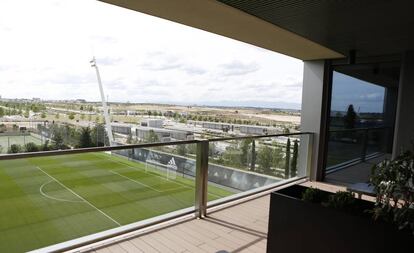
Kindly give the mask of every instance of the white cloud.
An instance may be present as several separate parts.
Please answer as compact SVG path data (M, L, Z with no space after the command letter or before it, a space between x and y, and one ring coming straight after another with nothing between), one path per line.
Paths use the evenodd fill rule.
M0 5L0 38L2 38L0 50L0 94L4 97L40 97L46 99L65 99L84 98L90 100L100 100L95 73L88 63L94 54L97 58L106 92L112 101L148 102L211 103L223 101L243 102L244 101L280 102L300 104L303 65L301 61L266 50L186 26L92 0L51 0L27 1L1 0Z

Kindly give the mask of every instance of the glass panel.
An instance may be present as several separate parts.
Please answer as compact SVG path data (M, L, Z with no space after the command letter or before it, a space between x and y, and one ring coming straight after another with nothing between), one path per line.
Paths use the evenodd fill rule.
M363 140L365 132L364 130L337 130L335 131L330 131L329 134L328 150L327 163L327 167L332 167L336 165L342 164L357 159L361 158L363 150Z
M369 155L380 152L384 153L385 151L386 153L386 148L388 145L387 140L388 142L390 129L388 128L381 128L377 129L370 129L367 133L367 149L366 154Z
M351 162L356 159L362 159L364 154L368 155L377 152L384 151L385 140L384 133L376 128L384 126L384 106L385 88L353 77L342 73L349 73L353 71L342 66L337 68L342 72L333 71L331 103L331 112L329 120L328 146L327 157L327 168L329 169Z
M208 195L208 199L211 200L246 191L282 181L299 175L304 175L305 167L301 165L301 153L298 152L304 149L301 145L303 136L295 135L290 136L255 138L226 141L216 141L210 142L209 148ZM308 143L304 140L303 143Z
M195 171L195 160L183 159L175 155L173 151L182 148L178 145L151 149L132 149L113 152L100 152L10 160L0 161L0 196L1 200L0 219L0 252L22 252L46 246L139 221L185 208L194 206L195 190L195 183L194 176L190 172Z

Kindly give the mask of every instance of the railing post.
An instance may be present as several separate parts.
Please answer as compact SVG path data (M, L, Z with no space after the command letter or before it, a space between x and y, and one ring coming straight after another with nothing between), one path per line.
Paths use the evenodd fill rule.
M195 191L195 213L197 218L202 218L206 216L207 198L207 192L208 170L208 166L209 146L209 142L205 140L197 143L196 166Z
M363 134L362 147L361 160L363 163L366 159L367 148L368 138L368 129L365 129L363 133L365 134Z
M307 135L307 150L306 155L307 153L306 164L306 176L309 178L311 178L312 164L313 147L314 145L313 140L314 142L314 135L313 133Z

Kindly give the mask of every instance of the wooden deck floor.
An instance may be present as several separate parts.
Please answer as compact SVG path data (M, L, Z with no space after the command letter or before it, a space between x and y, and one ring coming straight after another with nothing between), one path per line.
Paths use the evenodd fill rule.
M270 197L268 195L211 213L206 219L194 219L177 224L151 232L114 244L92 250L92 252L106 253L139 252L216 252L224 253L227 252L266 252L266 243L268 224L269 201Z

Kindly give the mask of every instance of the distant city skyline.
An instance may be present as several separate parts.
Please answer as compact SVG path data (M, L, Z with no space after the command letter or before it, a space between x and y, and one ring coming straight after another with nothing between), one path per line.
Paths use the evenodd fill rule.
M101 71L103 84L110 101L142 103L166 103L220 106L252 106L256 107L300 109L302 88L303 63L299 60L217 35L140 13L91 0L65 0L19 1L5 0L0 2L0 36L2 40L0 64L0 95L4 98L31 98L36 97L49 100L56 99L85 99L89 101L100 101L95 73L88 63L94 55Z

